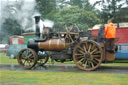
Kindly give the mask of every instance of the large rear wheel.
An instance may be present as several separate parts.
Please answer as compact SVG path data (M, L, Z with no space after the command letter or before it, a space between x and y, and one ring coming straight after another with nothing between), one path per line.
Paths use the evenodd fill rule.
M76 65L81 69L89 71L93 70L100 66L100 65L102 61L102 54L103 56L102 50L98 43L94 42L96 41L87 40L85 41L83 41L77 44L73 52L73 59Z

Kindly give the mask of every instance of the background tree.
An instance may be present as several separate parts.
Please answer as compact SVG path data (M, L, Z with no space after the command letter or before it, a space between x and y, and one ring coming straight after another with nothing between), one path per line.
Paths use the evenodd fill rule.
M128 0L124 1L125 0L121 1L123 0L102 0L98 1L98 3L96 1L97 4L100 3L101 8L102 6L101 13L100 14L102 19L104 19L104 22L108 22L106 21L111 18L114 22L119 22L117 18L119 18L119 12L123 7L125 3L126 5L126 1Z
M56 0L36 0L37 3L36 8L39 12L40 14L41 12L41 18L43 19L47 19L45 18L49 19L49 16L50 18L52 13L53 13L53 15L56 10Z
M70 0L71 5L76 6L80 7L78 8L83 8L83 4L81 3L84 1L80 0Z
M118 10L120 11L116 13L117 16L115 20L119 22L128 22L128 7L124 8L120 9L122 10Z
M58 0L60 4L61 3L61 5L60 6L63 5L61 8L64 8L64 6L67 7L67 6L78 6L79 8L83 8L87 10L92 10L93 9L93 6L90 4L89 0L69 0L69 1L66 1L66 0ZM65 5L64 5L65 4Z
M128 4L128 0L126 0L127 6Z
M94 25L100 23L100 20L94 12L86 10L83 9L78 7L79 6L74 6L70 7L64 8L58 11L54 16L54 21L56 22L55 27L56 28L60 28L58 27L66 22L71 22L77 24L80 29L83 30L87 30L87 29L92 27Z
M37 9L40 10L41 16L44 19L50 19L54 21L55 21L55 26L53 27L57 28L61 25L65 23L66 22L71 22L79 25L81 27L79 28L86 29L90 28L95 24L101 23L99 22L101 21L97 16L96 11L94 11L95 9L89 2L89 0L69 0L71 1L63 0L36 0L37 2Z
M22 30L20 25L17 21L10 18L6 19L4 23L3 23L1 27L2 27L0 34L1 39L3 43L7 43L9 39L10 36L15 35L21 35L21 32L24 30Z

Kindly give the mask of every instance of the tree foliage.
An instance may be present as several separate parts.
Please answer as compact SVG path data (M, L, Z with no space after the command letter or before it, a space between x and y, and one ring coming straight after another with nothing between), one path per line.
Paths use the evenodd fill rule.
M68 0L70 1L66 0L36 0L37 2L37 10L38 8L41 14L41 17L44 19L50 19L54 21L55 22L55 26L53 26L57 29L58 27L66 22L71 22L76 24L82 29L87 30L87 29L92 27L94 25L100 23L101 20L98 18L96 12L95 12L93 7L89 2L89 0ZM56 1L56 5L55 3Z
M37 3L36 8L41 14L42 19L48 18L47 19L50 17L49 14L50 16L52 12L53 14L56 9L56 0L36 0Z
M82 0L70 0L71 5L78 6L78 7L83 8Z
M58 11L54 16L54 20L56 23L55 27L58 28L58 27L66 22L71 22L77 24L79 28L83 30L87 30L87 29L92 27L94 25L100 23L100 19L98 18L94 12L86 10L83 9L78 7L79 6L74 6L70 7L64 8Z
M79 8L83 8L87 10L93 10L94 8L93 7L89 2L89 0L68 0L70 1L63 0L59 0L59 3L62 3L59 5L61 9L62 8L69 6L78 6Z
M12 35L20 35L21 33L21 29L20 25L17 21L10 18L8 18L8 20L7 18L3 24L2 25L2 29L3 27L2 32Z
M126 5L127 0L123 2L122 0L101 0L99 1L101 8L102 6L102 10L100 15L102 16L100 17L104 19L104 23L105 22L109 19L111 19L115 22L119 22L119 17L122 16L120 13L120 10L122 10L122 8L124 5L125 3ZM121 16L119 16L119 15L120 15Z
M7 42L10 36L15 35L21 35L22 30L20 25L17 21L10 18L7 18L4 23L3 23L1 27L2 29L0 31L0 38L3 42ZM3 38L3 36L4 36L4 37Z

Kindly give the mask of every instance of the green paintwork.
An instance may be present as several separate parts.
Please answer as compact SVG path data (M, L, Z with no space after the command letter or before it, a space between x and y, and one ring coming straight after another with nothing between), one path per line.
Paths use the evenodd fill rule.
M24 35L24 44L27 44L28 40L34 38L36 36L34 35Z

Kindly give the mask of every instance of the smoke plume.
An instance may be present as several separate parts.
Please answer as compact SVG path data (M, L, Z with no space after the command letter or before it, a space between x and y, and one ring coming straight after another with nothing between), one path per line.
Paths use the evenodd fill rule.
M0 3L0 34L6 34L2 32L1 33L1 29L4 29L1 27L3 23L4 23L6 19L10 18L17 21L20 25L22 30L24 31L20 33L22 34L24 32L34 32L35 30L35 23L34 16L38 14L39 15L41 14L35 9L36 5L37 5L35 0L1 0ZM40 22L40 29L42 33L43 30L43 26L48 27L52 27L54 24L55 23L51 21L46 19L47 20L42 21L41 19Z

